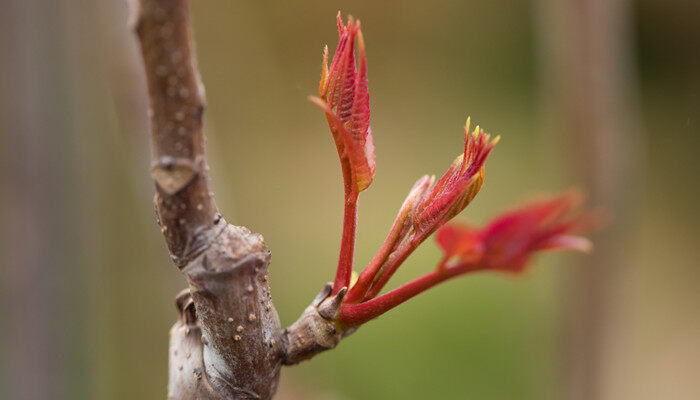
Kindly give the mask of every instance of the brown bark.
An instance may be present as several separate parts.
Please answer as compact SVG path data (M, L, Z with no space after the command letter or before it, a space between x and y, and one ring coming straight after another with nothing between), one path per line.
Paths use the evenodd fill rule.
M148 85L150 104L149 112L151 128L152 174L156 184L156 203L159 222L176 265L183 267L203 251L210 244L222 225L218 225L217 210L209 185L208 170L205 157L202 118L205 105L203 87L196 69L192 52L188 4L182 0L141 0L135 10L134 26L140 41Z
M293 365L313 357L321 352L335 348L343 338L353 333L356 329L344 329L330 322L336 320L342 300L347 291L344 287L338 294L331 296L332 285L329 281L309 306L305 309L299 319L281 333L285 350L283 360L284 365Z
M279 319L273 306L267 279L270 252L260 235L227 223L218 212L210 189L203 134L204 91L196 67L189 22L189 9L186 0L138 0L133 2L133 26L140 42L148 86L152 153L152 175L156 184L155 200L157 217L173 260L187 278L190 288L179 295L177 301L180 318L170 331L170 361L168 394L170 399L270 399L277 387L281 365L296 363L335 346L345 334L327 321L335 316L345 290L332 298L326 289L291 327L281 333Z
M183 0L142 0L135 4L133 24L141 45L149 91L152 152L152 174L156 184L155 204L159 223L174 262L187 277L196 314L189 309L171 331L171 358L169 396L174 399L209 398L270 398L277 387L281 356L279 319L271 303L267 275L270 253L261 236L227 223L218 213L209 184L208 169L205 158L202 119L204 108L204 93L195 64L190 30L188 3Z

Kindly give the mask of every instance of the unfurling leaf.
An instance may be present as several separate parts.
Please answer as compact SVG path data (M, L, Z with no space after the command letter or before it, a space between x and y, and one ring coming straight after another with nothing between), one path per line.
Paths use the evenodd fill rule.
M479 191L484 181L485 176L484 165L487 158L493 148L499 140L499 136L491 141L490 136L478 127L469 135L470 121L468 117L465 129L465 143L464 152L457 157L448 170L417 207L413 224L415 231L425 234L431 233L458 214L470 203Z
M339 43L330 65L328 68L328 48L324 48L324 54L321 78L319 86L319 97L311 97L310 100L321 107L325 112L344 170L349 172L345 177L346 191L359 192L367 188L372 182L375 170L374 144L369 123L370 114L365 46L360 27L360 21L355 21L349 16L347 27L343 23L338 12ZM357 42L359 66L355 63L355 44Z
M570 191L555 197L530 204L500 215L480 230L463 225L449 225L438 230L437 241L451 265L461 263L478 264L480 269L491 269L518 272L524 269L531 256L537 251L553 249L587 251L591 250L591 242L575 234L590 230L596 219L591 213L582 213L580 209L581 197L577 192Z

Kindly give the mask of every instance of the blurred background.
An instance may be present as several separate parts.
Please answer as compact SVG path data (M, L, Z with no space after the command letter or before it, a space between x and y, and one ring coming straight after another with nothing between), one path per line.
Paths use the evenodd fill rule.
M360 17L367 45L372 118L378 165L374 183L361 197L356 268L360 269L377 250L409 187L423 173L441 174L461 148L465 116L503 138L488 164L488 180L475 202L458 218L476 223L530 196L579 185L588 193L592 204L606 208L614 218L607 229L593 237L597 247L593 255L559 254L540 256L527 274L517 277L483 274L450 281L365 326L334 350L283 372L278 399L700 399L699 227L700 3L691 0L313 1L297 2L202 0L192 2L195 39L209 106L204 120L217 204L229 220L263 234L273 253L270 275L273 297L284 327L293 322L335 270L342 218L342 183L336 153L322 113L304 98L316 91L323 44L336 48L336 10ZM176 318L173 297L186 283L170 261L153 213L144 76L136 42L128 27L128 5L123 1L0 0L0 301L0 399L158 399L166 397L167 331ZM439 252L429 243L406 263L392 283L402 282L434 267Z

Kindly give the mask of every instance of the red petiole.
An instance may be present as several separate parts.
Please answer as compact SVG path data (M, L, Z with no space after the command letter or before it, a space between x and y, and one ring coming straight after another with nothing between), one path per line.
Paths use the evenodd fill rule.
M346 192L345 200L343 228L338 265L332 291L333 295L337 294L343 287L348 287L351 279L354 251L356 234L357 216L357 209L358 193L355 191Z
M343 304L340 311L339 322L348 327L357 326L381 315L389 310L410 299L420 293L450 278L479 269L478 265L464 263L451 267L446 267L444 259L438 268L433 271L405 284L382 295L358 304Z

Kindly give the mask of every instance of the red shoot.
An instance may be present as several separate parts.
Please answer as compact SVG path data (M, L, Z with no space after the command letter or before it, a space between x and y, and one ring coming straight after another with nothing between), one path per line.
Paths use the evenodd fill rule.
M580 208L580 196L573 192L568 192L556 197L531 204L501 215L481 229L470 228L464 225L445 226L437 233L437 241L444 253L444 257L435 270L382 295L376 297L372 296L357 304L346 303L342 305L338 319L340 323L346 326L357 326L378 316L418 294L443 281L469 272L481 270L494 270L518 272L523 270L534 253L543 250L555 249L589 251L592 246L588 240L575 234L592 229L596 219L589 213L581 213Z
M473 199L479 191L483 183L485 174L484 164L491 151L498 141L498 137L491 141L490 136L478 127L470 134L470 120L468 117L465 129L465 143L463 153L456 158L442 178L428 192L428 187L422 191L420 199L415 202L410 218L412 229L406 240L397 248L397 242L391 247L396 251L387 259L381 251L370 264L360 276L356 285L348 292L347 302L354 302L372 298L377 295L408 256L428 237L437 229L462 211Z
M319 92L320 98L311 96L310 100L321 107L324 111L340 157L345 189L345 208L339 261L332 293L336 294L341 288L349 286L352 269L357 217L357 200L360 192L366 189L372 182L375 169L374 145L369 124L370 114L365 47L359 20L355 22L350 16L347 26L343 25L339 11L337 16L339 39L339 43L330 66L328 68L328 47L325 48ZM357 41L358 47L359 70L355 61L355 45Z
M355 302L361 300L365 295L369 286L379 271L385 264L390 255L396 251L399 245L407 235L412 226L414 216L416 208L425 196L436 178L425 175L416 182L405 200L392 226L388 235L380 249L368 265L359 276L357 281L345 298L345 302ZM396 259L394 256L394 263Z
M359 21L349 17L346 26L337 13L339 42L329 68L327 46L324 53L319 96L309 98L324 110L340 158L345 188L345 205L339 261L329 303L321 303L318 307L324 306L323 318L334 321L337 327L347 328L361 325L444 280L473 271L481 270L522 271L536 251L552 249L569 249L587 251L591 246L589 241L574 234L590 229L591 216L579 211L580 197L572 192L534 203L504 214L480 229L459 225L443 226L465 209L480 191L485 179L485 162L500 137L493 139L478 126L470 133L470 118L466 122L464 150L435 184L435 177L424 176L417 181L406 198L384 242L377 253L351 286L351 279L356 231L358 195L372 183L375 169L374 145L369 124L370 113L365 48ZM436 231L438 244L445 256L433 271L384 294L380 293L396 271L417 247ZM354 58L356 43L358 62Z

